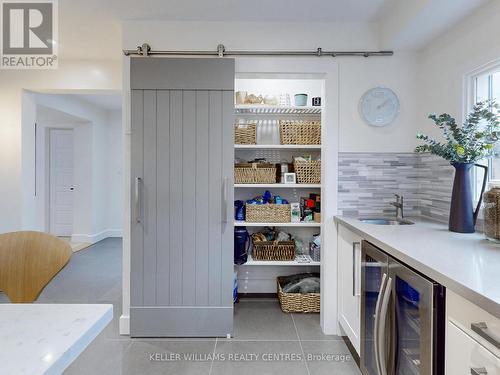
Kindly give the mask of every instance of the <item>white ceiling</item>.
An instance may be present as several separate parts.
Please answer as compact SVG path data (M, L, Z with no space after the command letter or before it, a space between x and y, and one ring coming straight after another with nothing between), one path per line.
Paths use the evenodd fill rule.
M127 20L203 21L242 22L246 21L273 22L380 23L382 31L386 25L390 35L382 35L381 48L392 48L391 44L383 45L385 39L398 39L390 33L394 31L412 32L403 38L405 43L415 35L414 39L421 38L412 46L417 46L428 41L429 36L435 36L433 32L421 32L435 29L441 31L460 21L460 17L488 0L294 0L254 0L250 1L234 0L94 0L65 0L59 2L60 46L60 55L64 58L88 58L117 59L121 58L121 22ZM414 10L412 17L406 19L405 10ZM400 21L408 23L410 27L399 25ZM424 33L428 39L421 37ZM453 17L445 17L449 13Z
M38 104L37 107L37 115L36 119L37 123L46 125L49 124L66 124L81 123L86 122L86 120L55 109Z
M147 0L143 1L131 0L65 0L59 2L60 44L60 55L66 58L84 58L90 55L106 59L113 58L118 60L121 56L121 21L126 20L207 21L225 21L296 22L371 22L377 19L382 6L388 0L254 0L250 1L234 0Z
M71 94L75 96L74 97L105 110L109 110L113 111L117 110L121 110L122 106L122 97L119 95L109 95L87 94Z

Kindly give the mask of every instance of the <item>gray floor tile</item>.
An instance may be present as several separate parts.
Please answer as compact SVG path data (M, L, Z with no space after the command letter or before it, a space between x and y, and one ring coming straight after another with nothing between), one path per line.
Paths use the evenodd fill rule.
M155 375L157 374L180 375L184 374L195 375L201 374L208 375L210 371L211 364L211 360L215 346L215 342L205 341L168 341L164 340L144 341L133 340L122 365L128 369L127 374ZM151 360L152 355L157 360Z
M333 374L352 375L359 375L361 374L347 347L343 341L339 340L327 341L323 340L321 341L302 341L301 344L305 354L309 371L311 375L329 375Z
M302 353L299 341L242 341L222 340L217 342L216 353L215 360L212 367L211 375L233 374L244 375L249 374L276 375L280 374L293 375L308 375L306 364L302 359Z
M88 374L111 375L121 375L128 374L127 369L123 367L124 360L127 354L127 350L131 345L130 341L110 341L99 335L87 348L65 371L63 375L83 375Z
M320 314L313 313L307 314L293 313L292 317L296 327L298 334L300 340L342 340L341 336L331 335L323 335L320 324Z
M242 300L235 305L234 326L234 339L239 340L299 340L290 314L283 313L280 308L278 302L274 300L264 301L256 301Z

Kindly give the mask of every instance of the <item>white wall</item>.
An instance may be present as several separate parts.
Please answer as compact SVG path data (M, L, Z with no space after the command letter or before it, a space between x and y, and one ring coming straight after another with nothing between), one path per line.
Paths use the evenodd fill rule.
M33 186L34 182L33 174L22 175L21 166L22 162L21 149L33 149L33 136L27 133L22 138L21 125L22 89L35 90L63 90L70 89L93 90L121 90L121 65L116 62L92 60L88 61L60 61L60 69L47 71L35 70L26 71L0 70L0 179L2 183L0 187L0 212L5 213L0 216L0 232L4 232L30 228L31 223L26 222L24 227L22 222L23 210L22 198L23 186ZM24 154L25 161L34 159L33 152ZM29 209L27 205L24 212Z
M107 183L106 187L108 194L108 200L107 204L108 214L108 228L115 236L121 236L123 231L124 195L123 162L123 148L122 115L121 110L108 112L107 133L107 142L106 146L108 161Z
M445 34L435 40L419 53L418 68L418 109L416 130L440 137L440 132L431 120L426 119L429 113L450 113L459 121L463 120L464 96L464 76L477 68L494 60L500 58L500 44L497 39L500 34L500 1L491 1Z
M33 123L24 119L31 119L31 103L35 102L37 110L36 122L39 126L37 134L37 196L33 194L34 186L27 184L23 185L23 220L25 227L43 231L48 231L48 208L46 204L47 193L45 188L46 166L42 163L45 159L45 138L49 128L62 127L74 128L75 148L74 186L75 185L73 240L77 242L96 242L108 236L120 236L122 232L122 203L123 191L122 176L121 111L111 112L84 101L72 94L40 94L26 93L23 100L28 103L23 107L23 133L26 138L33 136ZM23 166L24 176L35 176L34 161L25 156ZM33 146L22 149L23 155L31 154Z

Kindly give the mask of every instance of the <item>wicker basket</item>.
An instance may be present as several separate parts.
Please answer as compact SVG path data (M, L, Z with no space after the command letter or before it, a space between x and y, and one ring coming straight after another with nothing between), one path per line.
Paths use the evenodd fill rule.
M293 261L295 258L295 241L258 241L260 242L253 241L252 257L254 260L277 261Z
M257 125L254 123L247 124L235 124L235 144L256 144L257 134Z
M297 293L285 293L283 292L281 284L283 280L283 277L277 277L277 283L278 297L282 311L286 313L296 312L309 313L320 313L320 293L309 293L305 294Z
M294 168L296 175L296 179L298 184L317 184L321 183L321 160L314 161L310 161L300 160L294 159Z
M286 144L299 145L314 145L321 144L321 123L318 121L308 121L286 120L279 120L280 132L280 136L281 144L286 145Z
M290 204L246 204L246 221L249 222L276 223L285 223L290 222L291 218Z
M236 184L271 183L276 183L276 168L274 164L252 163L246 163L242 164L236 164L234 174L235 182Z

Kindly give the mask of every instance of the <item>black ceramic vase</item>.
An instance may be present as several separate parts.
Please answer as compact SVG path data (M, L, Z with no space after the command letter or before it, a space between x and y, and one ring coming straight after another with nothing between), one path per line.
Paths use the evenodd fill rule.
M469 163L450 163L455 169L455 174L452 193L449 220L449 230L453 232L464 233L474 233L477 218L481 204L482 198L485 189L488 167L479 164ZM473 166L479 167L484 169L484 174L480 198L475 210L473 207L473 202L471 176L471 170Z

